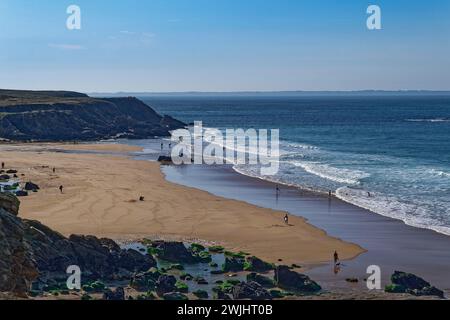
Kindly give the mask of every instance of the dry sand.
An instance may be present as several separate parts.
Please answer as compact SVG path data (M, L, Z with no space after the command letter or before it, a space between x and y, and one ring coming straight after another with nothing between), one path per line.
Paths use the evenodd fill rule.
M301 218L291 216L289 227L283 223L284 212L261 208L242 202L221 198L203 191L173 184L165 180L158 163L134 160L126 156L114 155L56 153L54 149L87 150L122 152L137 151L135 147L116 145L57 145L53 144L35 145L8 146L9 151L0 145L0 160L6 162L8 168L13 168L24 174L22 181L32 181L41 187L40 191L22 199L20 217L37 220L67 236L71 234L87 234L122 240L149 237L208 241L223 245L228 249L245 251L271 262L293 263L303 265L330 261L336 249L342 259L351 259L364 251L361 247L329 236L323 231L309 224ZM65 186L63 195L57 188L61 185ZM145 202L137 201L141 195L145 197ZM54 166L57 172L52 172Z

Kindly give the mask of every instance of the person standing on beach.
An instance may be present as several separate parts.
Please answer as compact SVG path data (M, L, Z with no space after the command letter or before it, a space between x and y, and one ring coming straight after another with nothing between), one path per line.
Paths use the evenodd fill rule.
M161 144L161 150L165 149L164 148L164 144L162 142Z
M339 256L336 250L334 253L334 263L335 265L339 265Z
M278 197L280 193L280 189L279 185L276 185L276 193L277 197Z
M5 163L3 162L1 164L3 170L5 167Z
M284 221L287 226L289 223L289 217L287 213L284 218Z
M62 195L63 191L63 188L65 188L61 185L59 188L59 189Z

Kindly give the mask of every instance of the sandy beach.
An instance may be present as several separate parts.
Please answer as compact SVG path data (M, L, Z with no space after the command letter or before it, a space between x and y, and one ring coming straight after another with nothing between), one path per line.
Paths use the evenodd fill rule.
M87 145L28 144L24 145L0 145L2 161L26 176L21 177L22 182L31 181L39 185L41 190L21 199L20 217L37 220L65 235L76 234L86 234L122 240L130 240L148 237L203 241L220 244L231 250L241 250L271 262L302 265L329 262L335 250L339 252L341 259L352 259L365 251L360 246L334 238L299 217L291 216L287 226L282 220L286 212L267 209L239 201L225 199L200 190L183 186L166 181L157 162L132 160L126 153L141 150L137 147L118 145ZM95 154L73 153L74 150L110 152L115 154ZM58 189L61 184L65 187L62 195ZM146 201L138 201L141 195ZM63 150L72 150L66 154Z

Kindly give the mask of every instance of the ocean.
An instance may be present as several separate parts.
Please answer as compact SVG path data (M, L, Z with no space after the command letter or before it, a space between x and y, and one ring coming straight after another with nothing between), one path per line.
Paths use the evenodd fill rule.
M440 95L365 95L271 96L170 96L156 96L141 98L159 113L169 115L188 123L201 120L204 126L222 129L231 128L280 129L280 169L277 175L268 177L260 175L259 167L254 165L242 165L233 167L237 173L324 193L332 190L340 199L378 214L401 220L414 227L431 229L450 236L450 96Z

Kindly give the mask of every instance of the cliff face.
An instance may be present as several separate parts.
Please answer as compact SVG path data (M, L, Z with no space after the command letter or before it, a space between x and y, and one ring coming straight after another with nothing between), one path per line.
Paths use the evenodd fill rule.
M36 221L24 220L17 216L19 203L18 199L13 196L0 193L0 295L5 292L21 297L26 297L33 283L33 287L40 290L45 286L55 284L57 279L67 279L66 270L68 266L77 265L82 269L84 281L94 280L131 279L134 273L148 270L156 265L156 261L150 256L145 256L135 250L123 250L113 241L109 239L101 239L91 236L85 236L73 235L67 238Z
M138 139L151 138L157 136L168 136L170 131L184 127L184 123L167 116L161 116L143 102L133 97L95 99L79 93L63 92L45 92L11 91L0 90L0 138L19 141L52 141L75 140L93 140L113 138L123 138Z

